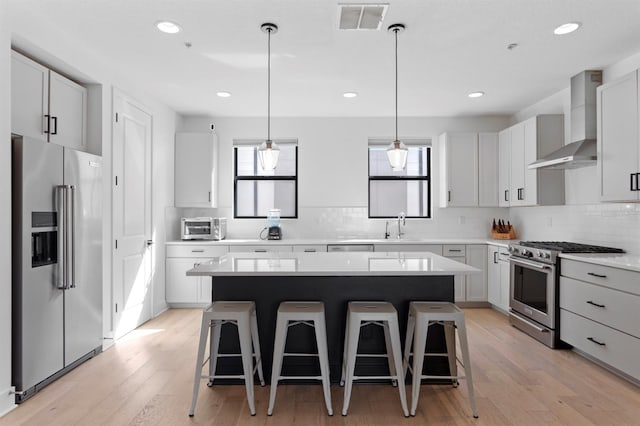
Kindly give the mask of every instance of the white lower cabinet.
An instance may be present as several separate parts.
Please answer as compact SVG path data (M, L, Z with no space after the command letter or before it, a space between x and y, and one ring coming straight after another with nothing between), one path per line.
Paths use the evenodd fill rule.
M487 254L487 250L486 245L455 245L443 245L443 256L451 259L480 269L481 273L466 275L458 275L454 277L454 298L455 302L487 302L487 287L486 270L487 262L486 258Z
M174 307L199 307L208 305L211 301L211 277L194 277L186 276L186 271L193 268L200 263L206 262L215 257L223 255L230 249L226 246L180 245L178 246L168 246L167 250L166 267L166 300L168 304Z
M560 293L560 334L561 340L570 344L581 351L622 373L640 381L640 326L637 320L637 314L640 309L640 273L626 270L570 260L562 259L561 264Z
M486 268L487 274L487 300L494 306L507 313L509 306L509 296L510 276L509 259L508 249L490 245L488 249L487 264Z

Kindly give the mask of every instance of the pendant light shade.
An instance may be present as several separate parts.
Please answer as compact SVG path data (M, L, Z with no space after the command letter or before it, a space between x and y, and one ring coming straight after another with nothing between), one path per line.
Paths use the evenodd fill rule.
M408 149L405 144L400 141L398 137L398 46L397 39L398 33L403 32L406 27L402 24L393 24L388 27L388 31L393 32L395 37L395 139L389 146L386 151L389 163L393 171L401 171L405 169L407 161Z
M278 161L280 150L278 146L272 140L267 140L258 146L258 155L261 166L263 170L274 170L276 167Z
M267 171L271 171L276 168L280 151L276 144L271 140L270 133L270 66L271 62L270 45L271 35L277 33L278 29L277 25L270 23L265 23L261 25L261 30L268 35L268 98L267 137L265 141L258 146L258 156L260 164L263 170Z

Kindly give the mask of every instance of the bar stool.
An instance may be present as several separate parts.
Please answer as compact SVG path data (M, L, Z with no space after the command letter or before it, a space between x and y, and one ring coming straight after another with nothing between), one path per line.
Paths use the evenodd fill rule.
M403 369L405 375L408 367L413 375L412 388L411 415L415 417L420 391L421 379L451 379L455 388L459 379L466 379L471 408L474 418L478 418L478 413L476 408L465 322L464 312L455 305L448 302L415 302L410 302L407 330L405 342ZM442 324L445 329L445 338L447 349L447 353L425 353L428 329L432 324ZM422 375L424 356L448 357L450 376ZM457 328L463 359L462 364L465 370L465 376L457 376L457 369L455 347L455 332ZM409 359L413 355L413 364L409 367ZM413 341L413 352L410 351Z
M255 415L254 393L253 389L254 383L254 375L257 370L261 386L265 385L263 374L255 305L253 301L218 301L211 304L203 312L198 352L195 370L193 394L189 416L193 417L198 394L200 381L203 377L209 379L208 386L213 386L214 379L244 379L245 383L248 403L251 415ZM222 324L231 323L237 325L241 354L218 354ZM242 356L243 374L239 375L216 375L215 371L218 358L223 357L237 357ZM206 342L210 333L209 370L209 375L202 375L202 369L205 362L204 358ZM255 358L256 367L252 366Z
M330 383L324 303L320 302L298 302L289 301L280 303L277 314L272 371L268 415L271 416L274 408L278 381L283 379L296 380L322 380L326 408L331 417L333 413L330 392ZM305 325L314 328L318 350L318 354L296 353L284 353L289 328L297 325ZM322 376L281 376L283 356L299 357L304 356L318 356Z
M401 349L397 312L393 305L387 302L356 302L348 302L343 362L342 369L341 386L345 386L342 415L347 416L353 382L354 380L371 379L391 379L393 385L398 387L402 407L405 417L409 416L407 405L406 392L402 374ZM360 328L369 325L375 325L383 327L386 347L386 354L358 354L357 351L360 332ZM354 376L356 357L387 357L390 372L390 376Z

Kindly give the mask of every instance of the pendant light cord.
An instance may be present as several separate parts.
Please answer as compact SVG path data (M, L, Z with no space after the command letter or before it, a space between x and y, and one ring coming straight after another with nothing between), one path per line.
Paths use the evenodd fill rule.
M395 131L395 141L398 141L398 36L398 29L394 29L395 39Z
M268 84L268 132L267 143L270 143L271 139L270 138L270 66L271 64L270 45L271 34L272 30L268 28Z

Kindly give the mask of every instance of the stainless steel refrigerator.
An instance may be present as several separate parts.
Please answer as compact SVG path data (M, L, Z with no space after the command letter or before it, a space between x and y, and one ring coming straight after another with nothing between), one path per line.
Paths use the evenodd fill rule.
M16 403L22 402L44 386L101 351L102 343L102 220L101 157L70 149L57 145L13 135L12 143L12 380L16 390Z

